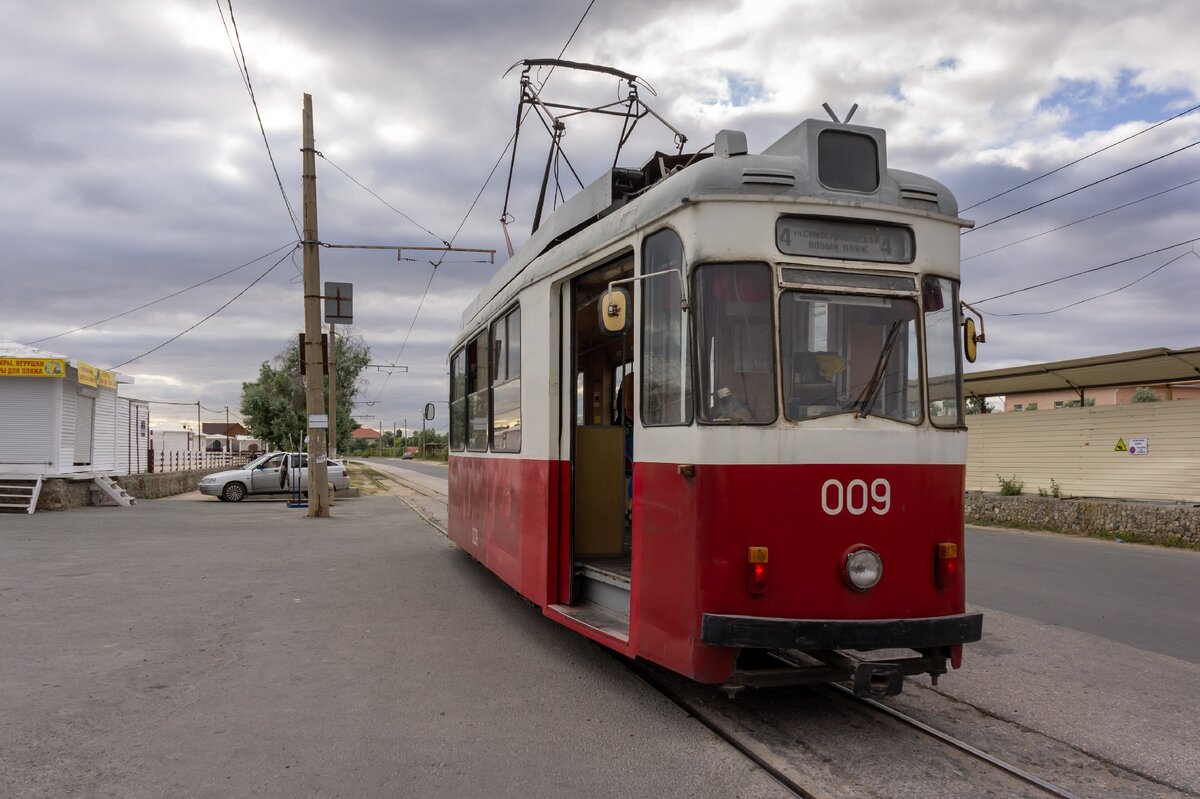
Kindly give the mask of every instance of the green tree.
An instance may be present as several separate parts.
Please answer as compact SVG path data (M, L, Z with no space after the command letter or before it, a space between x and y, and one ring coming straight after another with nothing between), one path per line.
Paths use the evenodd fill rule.
M970 415L991 413L992 409L989 406L985 397L979 397L973 396L967 398L966 409L966 413Z
M1149 387L1141 386L1136 389L1133 393L1130 401L1134 403L1153 402L1157 402L1161 400L1159 394Z
M292 342L270 362L261 363L258 381L243 383L241 411L248 432L276 448L301 448L306 434L305 391L304 379L300 374L300 359L298 343ZM337 401L337 417L338 451L347 451L350 447L352 429L359 426L352 418L352 402L360 388L360 375L370 361L370 351L361 336L341 334L336 337ZM323 380L326 406L328 404L328 377Z

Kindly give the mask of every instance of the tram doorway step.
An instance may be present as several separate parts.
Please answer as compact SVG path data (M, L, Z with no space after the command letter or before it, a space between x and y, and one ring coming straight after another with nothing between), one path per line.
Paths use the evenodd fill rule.
M630 607L631 563L628 557L590 559L577 563L575 569L577 595L582 601L593 603L625 618L627 627Z

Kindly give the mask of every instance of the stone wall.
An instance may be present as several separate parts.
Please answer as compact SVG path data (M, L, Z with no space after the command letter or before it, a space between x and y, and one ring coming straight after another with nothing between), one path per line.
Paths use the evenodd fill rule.
M200 479L205 475L226 469L216 468L181 471L113 476L114 480L132 496L138 499L151 499L171 496L196 490ZM60 510L90 506L92 501L91 479L46 478L43 483L37 506L37 511Z
M1200 544L1200 504L1164 503L1106 500L1064 499L1026 495L1004 496L995 493L967 492L964 515L968 524L1007 526L1054 531L1075 534L1110 534L1131 536L1154 542L1181 540L1194 545Z

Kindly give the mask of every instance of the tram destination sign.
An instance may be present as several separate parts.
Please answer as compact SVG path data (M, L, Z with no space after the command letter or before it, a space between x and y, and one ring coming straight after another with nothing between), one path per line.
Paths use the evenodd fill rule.
M776 223L776 244L781 253L791 255L886 263L911 263L913 259L913 239L911 230L904 227L852 221L805 217L782 217Z

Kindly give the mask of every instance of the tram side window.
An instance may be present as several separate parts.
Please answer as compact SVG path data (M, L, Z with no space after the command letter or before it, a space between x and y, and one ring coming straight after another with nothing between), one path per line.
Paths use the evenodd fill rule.
M488 347L489 337L486 330L471 341L466 348L467 360L466 366L468 387L466 440L468 451L486 451L488 443L489 414L488 405L489 386L488 379Z
M465 446L467 415L467 391L466 350L461 350L451 358L450 413L450 448L455 451L462 451Z
M520 309L516 308L492 326L493 355L491 445L494 452L519 452L521 448L521 426Z
M962 417L961 374L961 360L959 356L959 340L957 284L944 278L928 276L923 279L923 297L929 394L928 399L930 420L937 427L958 427Z
M642 421L647 426L686 425L692 421L691 389L689 375L686 319L681 305L680 278L685 268L682 242L675 232L668 229L649 235L644 242L642 270L644 275L678 270L659 277L642 281Z
M700 397L699 417L703 422L731 424L768 424L776 419L775 368L771 271L767 264L704 264L697 269L693 304L698 316L698 338L697 353Z

